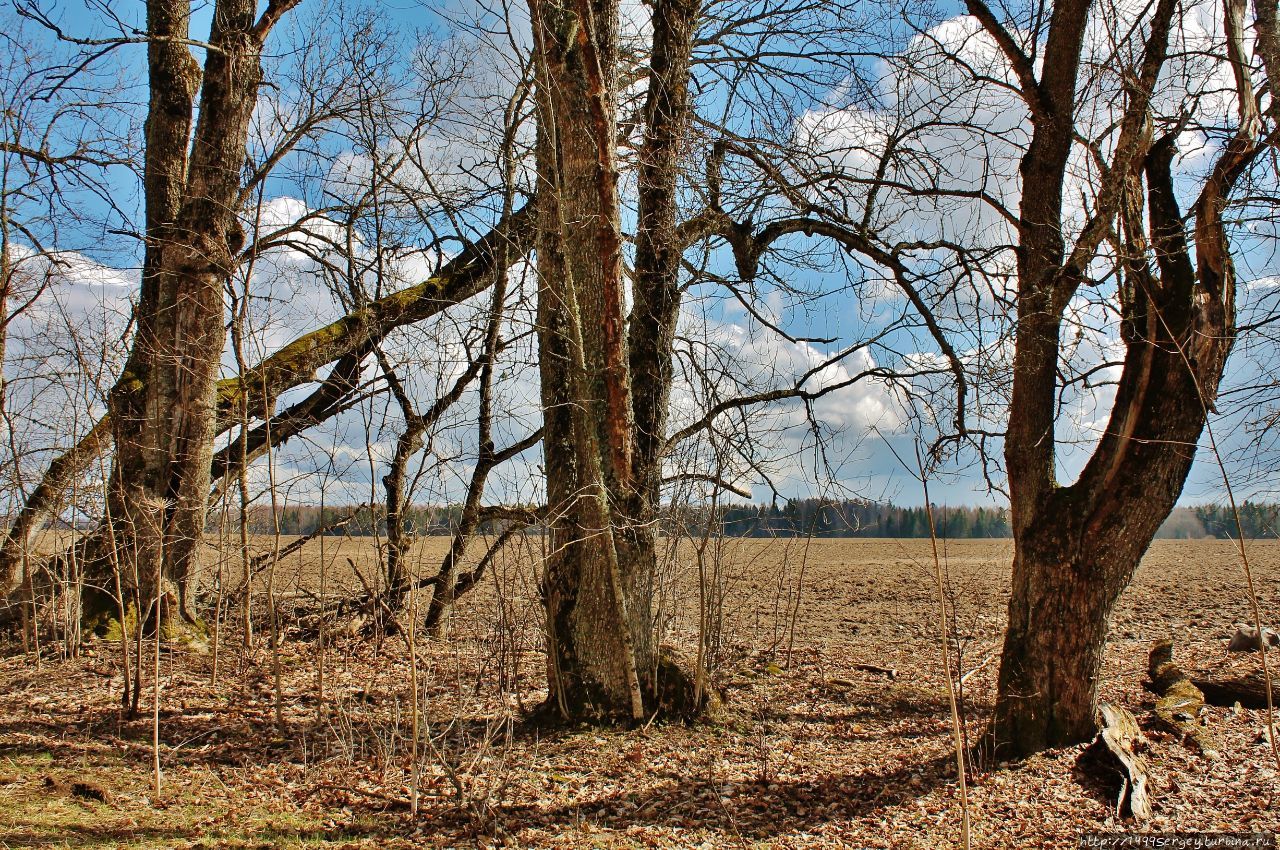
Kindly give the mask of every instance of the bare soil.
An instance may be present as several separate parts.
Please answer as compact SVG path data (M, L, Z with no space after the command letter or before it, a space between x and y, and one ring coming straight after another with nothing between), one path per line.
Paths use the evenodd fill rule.
M416 641L423 726L418 756L419 812L411 814L411 667L404 634L378 639L332 635L325 643L307 639L289 615L279 655L281 728L275 721L275 657L262 635L248 651L230 623L219 628L217 683L211 653L165 646L161 662L161 795L151 791L151 678L145 677L143 716L131 720L118 708L122 681L119 643L97 641L69 660L47 647L39 660L17 648L0 660L0 846L9 847L786 847L958 847L960 809L928 540L727 541L700 559L687 543L671 559L672 585L660 605L667 640L692 654L702 609L715 624L714 661L729 704L716 718L692 726L653 724L640 729L539 729L525 718L545 694L536 585L539 539L511 548L478 590L464 599L448 642ZM1250 619L1242 571L1229 541L1157 541L1115 614L1101 697L1130 708L1144 726L1157 817L1144 831L1276 832L1280 827L1280 779L1263 732L1263 711L1213 707L1202 719L1222 746L1216 759L1199 754L1150 723L1154 695L1145 690L1147 651L1154 639L1174 637L1176 660L1193 674L1226 676L1258 669L1258 656L1224 652L1235 622ZM1075 847L1081 834L1137 829L1116 812L1116 778L1094 764L1082 746L1047 753L1017 764L976 765L970 790L975 847ZM989 710L1004 620L1011 546L1006 541L955 541L944 551L968 735L979 735ZM278 565L270 586L285 611L363 591L377 576L374 541L329 539ZM1265 619L1280 616L1280 542L1257 542L1250 551ZM422 572L435 570L447 541L429 538L417 547ZM266 632L266 575L259 575L258 631ZM698 592L700 571L720 592ZM222 568L229 577L239 569L231 552Z

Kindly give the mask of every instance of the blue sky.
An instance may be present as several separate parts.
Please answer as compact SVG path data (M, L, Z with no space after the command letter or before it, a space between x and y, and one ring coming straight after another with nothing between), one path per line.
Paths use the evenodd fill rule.
M777 439L777 455L796 458L778 466L782 495L853 494L911 505L920 501L919 485L894 454L909 459L915 457L911 437L893 430L906 416L892 411L892 392L870 383L832 397L820 411L829 429L825 449L834 480L819 484L813 473L815 449L802 424L792 416L789 431ZM735 301L705 287L706 305L691 297L690 322L710 322L750 369L780 363L794 369L881 327L902 309L900 299L877 284L873 270L866 280L796 265L788 281L803 290L832 292L814 308L763 287L757 307L774 311L782 327L795 336L834 337L834 342L803 344L761 340L761 331ZM878 68L882 82L868 90L813 91L792 106L794 127L819 127L824 156L844 168L857 168L861 158L874 154L875 138L919 95L919 78L895 78L889 65ZM264 310L275 322L268 338L281 341L336 313L337 307L316 282L306 280L306 265L285 259L279 264L280 280L264 282ZM88 194L75 197L86 224L61 230L56 247L80 253L128 277L137 257L137 241L105 232L126 223L106 214L106 205ZM997 243L1008 236L981 210L963 204L925 214L884 203L885 217L906 236L962 229L965 234ZM353 413L317 433L305 449L328 444L328 456L342 455L340 477L353 495L374 486L380 473L368 464L362 418ZM142 19L143 3L61 2L47 6L68 31L87 38L112 35L104 8L136 27ZM1001 503L1001 496L990 494L971 454L939 472L930 487L935 501L956 504ZM407 43L412 31L447 33L449 19L476 11L474 6L435 7L405 2L377 4ZM1237 242L1241 275L1252 281L1275 274L1274 226L1263 221ZM143 101L144 46L120 47L102 67L125 75L124 97L136 103ZM1245 452L1253 438L1245 429L1247 404L1232 405L1216 425L1219 441L1229 455ZM1220 472L1202 452L1184 494L1183 502L1211 501L1221 497ZM889 356L926 357L937 351L918 331L903 329L872 354L880 364ZM997 333L965 325L973 315L992 312L989 304L964 305L951 320L958 339L979 348L996 345ZM314 189L282 176L268 185L276 210L317 203ZM528 374L513 374L509 386L514 412L509 425L512 438L531 414L532 389ZM451 493L467 470L465 425L453 436L456 458L438 472L437 493ZM132 175L120 169L106 178L112 197L130 218L137 218L137 183ZM1000 121L1005 143L1018 135L1018 105L983 101L993 94L977 92L978 103ZM1081 421L1097 421L1107 402L1104 391L1071 398ZM957 182L971 178L973 151L963 155L940 154L941 165ZM128 283L100 288L99 308L123 316ZM529 495L527 477L535 472L537 458L530 455L510 478L515 495ZM1062 451L1061 476L1069 479L1087 456L1087 446ZM315 465L295 447L279 460L296 473ZM192 30L197 39L207 32L211 6L197 5ZM820 253L830 247L798 237L787 246L800 253ZM984 141L983 155L1010 164L1010 149ZM1234 380L1245 383L1257 371L1239 356ZM1085 342L1082 359L1109 344L1102 334ZM724 254L713 260L712 269L725 273L732 267ZM712 90L703 105L722 107L724 96ZM438 343L409 335L402 344L411 347ZM1089 438L1072 424L1060 436ZM310 500L314 487L299 484L299 499ZM304 1L299 19L321 7ZM956 138L932 138L939 150ZM422 379L422 393L429 398L432 380ZM767 498L768 490L756 483L756 498ZM1016 205L1016 186L1003 188ZM955 39L953 27L936 31ZM340 140L324 141L331 153ZM1241 490L1250 491L1248 475Z

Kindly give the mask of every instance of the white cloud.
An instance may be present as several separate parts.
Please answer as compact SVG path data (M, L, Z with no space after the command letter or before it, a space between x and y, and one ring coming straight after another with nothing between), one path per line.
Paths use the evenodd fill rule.
M1019 161L1030 138L1029 112L1017 93L1017 82L1001 51L974 18L958 15L914 36L899 55L878 62L878 82L869 97L850 85L796 119L793 138L808 152L810 171L838 168L849 182L828 188L858 219L874 188L873 227L886 242L956 241L972 249L998 249L1016 242L1015 227L996 208L1016 214L1020 203ZM1058 433L1063 442L1089 451L1107 423L1119 369L1105 363L1123 358L1112 282L1107 282L1075 299L1067 310L1062 357L1064 374L1088 377L1063 391L1064 416ZM1172 33L1170 55L1153 98L1157 128L1171 126L1190 102L1207 125L1231 122L1235 110L1232 73L1222 58L1221 7L1206 1L1181 8ZM1014 256L1007 250L985 256L970 280L957 280L954 271L939 263L937 279L925 280L926 294L945 292L950 281L958 281L958 292L937 307L958 347L968 349L960 358L986 381L1007 381L1010 320L995 300L1014 298ZM1131 22L1148 18L1151 6L1141 0L1124 0L1092 15L1085 42L1078 124L1109 156L1124 103L1122 69L1135 65L1148 33ZM1068 245L1082 226L1098 186L1096 167L1084 145L1074 146L1064 193ZM1211 160L1218 142L1189 132L1180 137L1179 186L1190 186ZM1004 412L978 395L976 424L998 428ZM928 338L919 338L926 351L906 356L908 364L943 366L937 355L927 353ZM1105 278L1107 262L1103 257L1094 271ZM915 388L922 393L935 382L921 379ZM914 259L926 263L930 252L921 250ZM984 192L986 200L963 195ZM976 331L978 317L988 325ZM817 199L831 204L832 194Z

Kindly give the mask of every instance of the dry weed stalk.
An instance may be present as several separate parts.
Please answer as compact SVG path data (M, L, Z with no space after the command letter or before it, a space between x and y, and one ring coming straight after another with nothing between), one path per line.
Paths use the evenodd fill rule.
M971 825L966 772L966 765L963 728L956 697L956 684L953 677L950 648L951 631L948 624L947 601L942 563L939 555L938 544L933 512L928 489L928 477L917 443L916 457L929 531L939 614L939 636L952 724L952 731L961 804L961 845L966 850L971 847Z
M283 735L285 728L282 703L283 699L281 657L281 641L279 615L277 607L275 575L281 547L281 521L275 475L274 456L270 441L271 401L264 396L264 421L267 432L267 451L266 461L273 535L272 553L267 580L268 610L270 618L270 635L272 656L274 716L278 731ZM250 594L246 585L246 597Z
M417 818L419 810L419 755L420 721L418 664L416 643L417 604L417 580L410 580L408 603L408 620L405 636L410 664L410 700L411 722L410 771L410 804L411 816Z

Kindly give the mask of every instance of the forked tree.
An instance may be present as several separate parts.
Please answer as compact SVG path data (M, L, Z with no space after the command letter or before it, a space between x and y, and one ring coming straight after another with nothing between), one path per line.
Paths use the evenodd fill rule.
M687 715L705 710L709 690L695 686L696 675L658 647L653 603L658 595L658 545L664 482L694 479L720 489L733 489L723 467L675 470L674 451L699 437L729 441L755 473L752 430L737 419L747 410L790 400L806 405L860 381L941 372L955 376L964 398L962 368L902 256L912 248L884 242L856 220L826 215L812 194L831 179L793 184L792 140L753 137L750 128L771 126L771 109L796 110L800 101L841 80L856 79L859 25L847 6L780 5L752 18L760 26L739 28L746 11L735 5L666 0L653 3L645 48L645 102L634 122L619 115L618 3L607 0L531 0L537 109L538 228L535 248L539 278L538 324L550 543L544 578L550 710L574 720L638 720L659 711ZM816 238L855 260L846 280L885 274L926 316L927 332L943 351L941 368L901 362L881 367L869 356L857 370L848 365L902 325L900 316L843 349L818 355L810 367L773 388L735 385L729 373L703 376L713 387L692 420L671 427L670 408L682 297L696 283L732 291L773 335L791 339L745 299L774 253L785 253L800 238ZM624 311L622 207L618 185L618 139L632 122L640 128L636 149L634 258L630 271L630 312ZM736 82L721 93L721 120L692 116L690 70L697 61ZM734 268L736 277L685 263L685 253L695 245L722 251L712 266ZM770 270L769 283L792 293L794 285ZM701 159L704 173L690 178L681 168ZM699 202L693 214L680 215L691 196ZM734 124L738 110L760 118Z
M1269 81L1280 72L1280 41L1274 0L1256 0L1250 16L1244 0L1226 0L1217 10L1236 101L1225 130L1200 117L1204 101L1158 106L1179 29L1191 11L1175 0L1159 0L1136 15L1088 0L1058 0L1040 29L1012 29L980 0L967 0L969 10L1001 49L1030 116L1031 138L1020 162L1021 204L1017 220L1016 333L1005 451L1014 543L1012 592L989 741L999 756L1016 756L1085 740L1094 735L1099 678L1112 611L1157 530L1183 489L1236 336L1237 281L1227 227L1231 192L1280 135L1280 104ZM1059 483L1057 437L1065 316L1076 293L1096 282L1100 265L1113 264L1123 362L1106 428L1075 482ZM1087 27L1099 20L1113 32L1128 33L1111 59L1122 82L1120 117L1086 153L1093 159L1091 197L1082 221L1073 222L1067 190L1078 171L1072 162L1092 104L1083 100ZM1202 130L1218 143L1191 193L1176 166L1180 141Z
M171 581L177 610L192 618L187 591L196 570L206 517L217 408L216 385L225 340L223 291L245 241L239 214L249 126L262 77L261 54L268 32L298 0L273 0L259 16L256 3L245 0L219 0L214 7L203 68L191 54L190 3L152 0L146 5L149 100L145 132L145 250L132 351L109 400L115 450L108 493L110 533L93 538L113 550L116 561L137 566L124 570L144 587L140 604L157 604L168 595L155 580ZM107 593L89 593L87 616L110 612L116 607Z
M617 155L618 5L615 0L531 0L538 127L536 156L539 190L537 242L538 320L550 545L543 590L547 621L549 705L571 719L641 719L659 708L660 692L670 686L674 704L691 698L692 679L674 663L660 659L651 620L657 565L656 538L667 405L672 379L672 344L679 301L678 278L683 247L676 238L677 165L689 115L688 72L697 0L661 0L652 6L653 32L639 169L638 223L631 317L624 315L622 234Z

